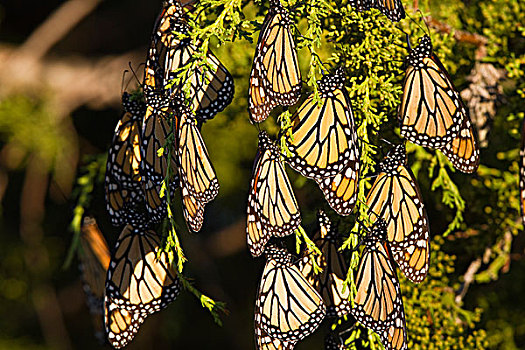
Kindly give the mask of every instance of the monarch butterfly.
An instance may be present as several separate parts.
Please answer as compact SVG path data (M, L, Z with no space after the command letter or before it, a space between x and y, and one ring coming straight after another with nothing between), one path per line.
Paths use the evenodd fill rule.
M357 146L357 136L349 98L344 86L344 71L340 66L333 74L324 76L318 83L318 87L320 95L320 104L318 105L313 93L311 94L292 117L291 124L291 134L288 138L288 147L291 155L288 159L289 164L296 170L306 177L318 179L329 177L336 177L350 162L354 168L350 170L357 174L357 166L359 159L359 150Z
M249 109L251 121L259 123L265 120L276 105L288 106L293 105L299 100L302 83L298 62L294 39L290 30L292 22L289 11L282 6L279 0L270 0L270 8L264 20L258 41L250 75L249 90Z
M184 215L190 229L196 232L200 231L203 221L203 217L204 205L214 199L218 193L219 185L215 172L207 151L206 146L197 127L195 118L191 110L183 106L178 107L180 113L178 131L178 156L180 179L180 186L182 190Z
M461 171L471 173L476 170L479 162L479 151L473 128L467 110L451 80L448 73L439 60L433 53L431 40L428 35L424 35L419 41L418 46L410 50L406 60L407 65L402 102L399 111L399 116L401 123L401 135L414 143L423 146L440 149L452 162L455 167Z
M167 106L161 108L148 105L143 123L142 134L142 177L146 206L152 222L160 222L165 215L166 208L165 198L161 198L160 194L162 183L168 176L168 165L170 170L170 177L169 179L170 191L174 191L178 184L178 164L175 147L175 137L174 132L176 129L177 119L172 112L171 107Z
M418 283L424 280L428 272L430 250L428 220L420 192L413 174L407 164L406 150L404 144L399 144L394 147L379 165L380 172L375 181L367 197L367 203L371 217L375 220L377 216L383 218L387 224L387 237L394 259L405 276L414 282Z
M264 333L275 339L293 343L301 340L316 330L325 316L326 308L321 297L315 289L305 278L293 263L293 257L285 249L270 245L265 250L267 261L260 283L256 304L256 323Z
M356 277L357 292L354 301L355 307L350 311L357 321L378 334L386 350L392 349L401 350L407 349L405 317L399 283L397 277L386 240L387 226L384 220L380 218L373 225L371 230L364 239L364 246Z
M323 268L322 274L314 274L311 258L307 255L300 260L300 268L302 273L321 295L327 306L327 317L342 317L350 312L351 307L351 303L349 299L351 289L343 285L348 269L344 258L338 250L342 243L339 235L332 226L332 224L329 219L323 211L318 212L319 229L313 237L313 241L320 249L323 255L318 257L318 265Z
M152 42L152 47L147 59L152 61L149 67L156 66L156 73L162 82L163 88L176 78L182 78L182 85L185 81L190 80L190 105L199 121L211 119L232 102L234 91L234 85L232 76L224 66L210 50L207 54L205 64L198 67L190 67L184 77L179 77L180 71L193 62L197 49L191 42L190 38L183 38L189 31L189 27L185 21L185 16L181 5L173 0L165 2L163 9L156 22ZM172 93L180 93L180 84L176 84L176 89L170 89Z
M350 0L351 6L355 8L359 11L369 10L371 7L375 8L379 10L389 19L394 22L397 22L404 18L405 18L405 12L401 0Z
M93 323L95 328L95 334L96 338L103 342L103 304L105 276L110 262L110 255L108 246L94 218L90 217L85 217L81 228L80 243L80 248L78 252L80 263L79 267L81 272L84 292L85 292L88 306L93 319Z
M231 103L234 93L234 85L232 76L229 72L213 53L208 51L204 65L192 67L188 70L182 81L190 80L190 85L189 96L191 96L190 103L190 107L195 113L197 119L205 121L211 119L219 112L223 110ZM185 39L176 46L168 51L166 77L166 82L179 78L180 70L191 64L194 59L197 48L190 43L189 39ZM180 92L180 89L172 89L172 92Z
M122 335L114 330L120 331L122 322L136 332L141 324L147 316L164 308L177 297L180 291L180 283L174 269L170 266L167 253L163 252L159 254L159 238L155 232L138 225L134 226L128 224L124 228L117 241L107 274L105 289L105 322L108 339L115 348L115 343L123 346L133 338L134 333L125 330Z
M108 153L108 158L106 166L105 183L106 206L113 225L118 226L125 224L132 216L131 209L141 202L142 189L140 168L141 162L140 140L141 128L141 122L145 112L145 107L144 103L137 99L133 99L126 91L122 96L122 102L124 110L124 114L121 119L117 124L111 146Z
M261 255L267 242L271 236L283 237L292 233L299 227L301 220L297 202L287 175L280 157L280 150L270 139L265 131L260 131L259 136L259 145L257 154L255 159L248 199L247 212L247 241L251 254L255 257Z
M520 201L520 205L522 220L525 226L525 118L522 125L522 134L521 139L519 171L520 171L519 175Z

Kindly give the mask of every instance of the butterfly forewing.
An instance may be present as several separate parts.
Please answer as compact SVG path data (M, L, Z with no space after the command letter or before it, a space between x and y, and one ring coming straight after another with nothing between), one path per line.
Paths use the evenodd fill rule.
M132 98L128 93L124 93L122 97L122 101L124 109L124 113L117 125L115 131L111 146L108 153L108 158L106 167L105 184L106 206L113 225L117 226L122 225L129 221L131 216L131 209L142 202L141 163L142 158L140 149L141 143L141 125L145 110L145 106L143 102Z
M327 177L336 177L349 162L353 162L354 166L352 170L356 171L355 165L359 159L359 150L357 144L357 138L353 116L346 91L343 85L344 81L344 72L340 67L334 74L325 76L318 82L320 95L320 105L312 93L291 118L291 133L287 141L291 155L288 159L289 164L304 176L320 180Z
M464 119L468 117L465 107L452 83L448 74L438 59L432 52L432 44L429 37L426 35L421 38L418 46L411 50L407 58L407 68L404 83L402 102L400 109L401 135L416 144L433 148L441 148L458 136L459 131Z
M294 40L290 29L291 25L290 13L280 4L279 0L271 0L269 11L265 19L260 33L250 76L249 93L249 108L251 121L258 123L264 121L275 106L287 106L295 104L299 98L302 83Z
M271 236L282 237L292 234L300 225L301 219L297 203L292 188L280 157L280 152L278 148L269 138L266 132L262 131L259 135L259 148L255 162L248 199L247 220L247 238L252 256L259 256L264 249L265 244Z

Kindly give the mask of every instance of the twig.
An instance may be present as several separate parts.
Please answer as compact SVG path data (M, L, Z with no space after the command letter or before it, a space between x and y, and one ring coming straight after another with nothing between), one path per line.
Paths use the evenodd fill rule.
M49 16L29 37L19 48L16 53L25 56L30 57L35 61L39 60L59 41L70 32L73 27L77 24L97 7L101 0L70 0L64 3Z
M477 46L476 55L476 59L480 59L486 56L486 46L488 42L488 38L482 35L461 30L453 28L452 26L446 23L437 20L430 16L425 16L425 21L428 25L436 30L441 33L446 33L448 34L453 32L455 39L460 42L469 43Z

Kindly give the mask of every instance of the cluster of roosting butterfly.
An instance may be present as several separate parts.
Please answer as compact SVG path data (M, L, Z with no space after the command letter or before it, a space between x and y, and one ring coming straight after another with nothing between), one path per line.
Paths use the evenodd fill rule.
M255 305L255 336L257 349L290 349L316 329L325 317L341 317L350 313L361 324L377 333L387 349L405 349L407 345L404 311L395 265L413 282L422 282L428 273L430 252L428 222L419 189L409 167L404 144L396 145L379 165L379 173L366 200L373 224L361 242L364 247L355 280L357 288L352 307L349 288L344 285L348 267L340 250L342 238L325 213L319 212L319 229L313 240L323 254L314 256L310 250L297 260L284 248L267 242L273 237L284 237L296 231L301 223L299 208L284 167L284 161L301 174L316 181L329 204L337 214L347 216L353 211L357 198L360 170L360 149L349 97L345 87L345 71L341 66L317 82L319 99L311 93L292 116L290 130L285 131L288 149L285 156L265 131L261 131L248 198L247 219L247 239L250 252L255 257L263 255L267 258ZM167 0L155 25L145 67L143 95L123 93L124 115L118 124L108 158L105 183L108 212L114 225L124 227L111 256L103 237L94 230L83 236L81 256L85 284L93 310L103 310L106 338L113 347L122 348L131 341L147 316L164 308L178 296L181 286L177 272L170 264L167 253L161 250L160 239L153 227L167 216L167 204L179 186L184 217L190 230L196 232L202 228L205 205L216 197L219 185L200 132L200 126L225 108L232 100L234 88L231 75L212 53L208 52L205 65L190 68L196 48L188 36L186 10L175 0ZM467 111L442 64L432 52L430 37L425 35L407 57L403 96L399 112L402 136L415 144L441 150L460 171L471 173L477 169L479 152ZM264 121L276 106L292 106L300 100L302 84L289 11L276 0L270 0L270 7L259 36L249 82L249 111L252 124ZM358 11L376 7L394 22L406 16L399 0L353 0L352 4ZM344 348L341 341L329 341L326 348Z
M122 348L130 342L148 316L164 308L178 296L182 285L176 270L171 265L166 252L162 251L161 238L154 230L154 226L167 216L167 204L179 187L185 221L192 232L199 232L203 223L205 205L216 197L220 187L199 128L232 102L234 91L233 78L213 53L208 52L203 65L193 64L197 48L188 36L189 27L185 10L177 0L167 0L155 24L145 66L144 81L137 93L123 93L122 100L124 114L118 123L108 155L105 180L107 209L113 225L123 228L111 255L99 230L86 229L82 237L81 264L90 307L94 311L103 309L106 339L115 348ZM105 276L105 283L101 281L100 275Z
M348 268L341 250L342 238L323 211L318 213L319 229L313 239L322 255L315 255L306 248L301 258L295 258L284 248L268 242L273 237L280 238L294 233L301 224L300 211L284 167L284 161L302 175L316 181L331 208L339 215L347 216L353 211L357 198L360 169L360 149L349 97L345 87L345 71L340 66L331 74L325 74L318 83L319 100L312 93L300 104L291 118L290 129L281 131L286 141L287 152L282 152L264 130L259 132L259 143L248 196L247 219L247 239L250 252L255 257L265 255L267 260L261 280L255 306L255 338L258 349L293 349L298 342L315 331L325 317L340 318L349 313L361 324L378 334L386 349L407 349L407 338L404 310L396 269L396 265L410 281L420 284L425 278L429 269L430 247L428 222L422 198L414 176L407 164L405 144L394 145L379 166L379 172L367 196L366 203L372 225L357 246L364 246L355 278L357 291L351 304L349 287L344 284ZM479 162L479 151L468 113L444 67L433 53L430 36L424 35L416 48L409 48L403 96L399 110L401 136L415 144L441 150L456 168L465 173L475 172ZM302 85L296 50L291 29L293 25L290 13L276 0L270 0L270 8L260 33L252 68L249 87L249 110L252 123L260 123L266 119L275 106L294 106L300 99ZM400 0L353 0L353 6L359 10L376 7L394 22L406 17ZM341 338L327 337L326 349L345 349ZM317 274L314 264L322 268Z

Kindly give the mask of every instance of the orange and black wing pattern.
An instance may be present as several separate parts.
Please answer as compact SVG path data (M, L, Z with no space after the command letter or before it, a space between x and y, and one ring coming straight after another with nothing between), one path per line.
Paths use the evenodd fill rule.
M260 131L259 136L259 147L255 161L248 198L247 217L247 240L250 251L253 256L259 256L263 253L266 243L272 236L283 237L291 234L299 227L301 220L299 209L293 190L280 157L280 150L270 139L265 131Z
M410 51L406 61L407 68L403 88L402 102L399 111L399 116L401 123L401 135L413 143L423 146L434 148L441 148L458 136L463 120L468 117L466 109L450 79L448 74L432 51L432 45L430 37L425 35L420 40L418 45Z
M400 288L396 273L386 241L386 224L382 219L378 219L364 240L364 246L356 277L357 292L354 299L354 307L351 312L357 321L378 334L386 350L407 350L405 317Z
M457 137L440 149L453 165L457 169L465 173L474 173L477 169L479 165L479 150L476 131L472 126L469 118L466 118L459 132Z
M389 19L394 22L398 22L406 16L401 0L373 0L373 6L379 10Z
M295 44L291 30L292 22L289 11L280 4L280 0L270 0L270 7L259 36L250 76L249 89L249 109L251 121L259 123L265 120L269 115L273 108L279 105L284 106L294 105L299 99L302 84Z
M114 252L112 255L106 279L104 304L105 308L105 316L106 336L111 345L116 348L123 347L132 340L147 316L161 310L178 297L181 287L176 272L170 265L167 253L159 253L160 245L160 239L154 231L138 225L133 226L128 224L124 228L117 241Z
M359 187L359 172L360 164L359 159L352 161L348 161L347 165L336 176L319 179L315 179L319 187L322 191L326 200L332 209L342 216L348 216L353 210L356 204Z
M428 221L421 194L415 178L407 164L406 150L403 143L394 147L379 165L380 171L367 197L367 204L371 218L375 220L379 217L385 220L387 227L387 237L394 259L405 276L414 282L418 283L423 281L428 273L430 253L430 238Z
M195 114L196 118L200 121L205 121L211 119L218 113L223 110L231 103L234 93L234 84L232 76L226 68L212 52L208 52L204 63L200 64L195 58L195 54L198 49L187 39L183 39L180 43L169 48L166 59L167 65L165 81L169 82L174 81L184 82L189 81L189 106ZM180 84L175 83L170 92L177 94L181 93Z
M105 183L105 189L107 208L109 214L113 225L118 226L122 225L129 221L134 207L142 201L141 158L141 126L145 111L145 104L136 97L133 97L127 93L123 93L122 100L124 113L117 125L115 131L111 146L108 153L108 158L106 166Z
M110 253L107 243L94 218L90 217L84 217L81 229L80 240L80 248L78 252L80 263L79 267L81 272L84 292L85 292L88 306L93 319L93 323L95 330L95 334L96 338L103 342L103 308L105 277L110 261Z
M267 261L260 284L256 301L255 324L261 331L256 330L256 334L265 334L271 338L284 342L294 343L301 340L316 330L325 316L326 308L320 295L301 273L298 267L293 264L293 257L285 249L270 245L265 250Z
M204 141L197 126L195 117L192 111L185 107L181 106L180 111L177 142L178 146L178 157L180 186L182 191L184 215L187 223L190 229L195 232L200 231L203 222L204 210L204 206L211 201L217 196L219 188L219 184Z
M333 74L325 75L318 83L320 101L318 105L313 93L306 99L292 117L291 122L291 133L287 141L290 156L287 160L290 165L304 176L318 180L330 177L336 177L347 167L346 171L350 173L351 179L358 172L359 150L357 143L357 135L349 98L344 85L345 78L343 68L338 68Z

